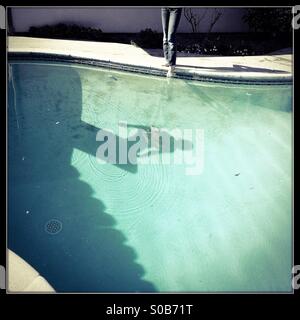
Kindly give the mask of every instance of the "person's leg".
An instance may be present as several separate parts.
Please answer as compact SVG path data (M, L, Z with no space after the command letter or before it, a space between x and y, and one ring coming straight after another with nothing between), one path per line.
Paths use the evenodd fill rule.
M176 62L176 49L177 51L176 44L176 32L180 21L182 10L181 8L178 8L174 9L170 9L170 13L168 29L168 56L170 63L171 66L175 66Z
M163 38L163 50L165 59L167 63L169 63L168 38L168 30L170 13L168 8L162 8L161 11L162 20Z

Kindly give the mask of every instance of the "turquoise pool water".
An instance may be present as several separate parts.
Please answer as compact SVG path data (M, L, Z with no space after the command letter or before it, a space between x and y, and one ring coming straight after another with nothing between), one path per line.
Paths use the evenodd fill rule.
M8 246L40 272L58 292L128 292L143 291L166 292L249 291L290 291L292 259L292 158L292 88L288 85L272 86L226 85L147 76L69 64L11 61L9 70L8 123ZM101 142L95 140L99 130L112 130L117 140L122 139L118 131L120 121L127 122L128 130L141 129L148 131L152 128L201 130L202 143L198 145L193 134L188 140L186 149L171 148L169 153L172 158L179 152L200 152L202 171L193 175L187 174L188 164L162 163L138 164L98 163L95 153ZM158 149L159 156L167 155Z

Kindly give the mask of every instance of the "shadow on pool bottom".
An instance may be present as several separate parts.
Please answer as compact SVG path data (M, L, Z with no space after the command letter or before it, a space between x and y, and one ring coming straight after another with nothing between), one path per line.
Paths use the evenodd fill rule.
M106 212L105 204L101 200L93 197L94 190L87 183L80 180L80 173L71 165L74 147L94 156L98 145L95 139L96 133L100 128L88 126L81 121L82 107L82 91L80 75L72 68L53 67L21 64L13 66L12 72L15 88L17 106L11 107L14 100L12 91L9 96L9 117L10 121L9 132L10 143L9 156L9 186L8 199L9 203L8 226L8 247L34 267L53 287L58 292L152 292L157 290L153 284L143 279L146 273L142 265L138 264L136 251L126 244L127 239L118 227L114 218ZM61 222L62 230L54 234L45 231L45 226L52 218ZM136 166L123 165L119 168L135 175L137 170ZM19 127L12 127L16 122ZM77 140L78 135L83 137Z
M105 212L105 204L91 196L92 190L87 184L77 179L72 181L69 175L67 183L64 179L55 185L55 192L52 184L43 187L44 191L47 187L49 192L37 193L27 186L21 186L9 194L20 203L14 205L9 217L9 238L8 247L14 251L33 266L54 288L58 292L151 292L156 291L155 286L149 282L142 279L145 274L143 267L135 261L138 257L133 249L126 244L126 238L117 228L115 220ZM62 224L62 229L54 234L48 233L46 228L49 219L54 218ZM39 203L29 206L35 199L39 199ZM31 208L26 212L24 208ZM53 198L51 202L51 190Z

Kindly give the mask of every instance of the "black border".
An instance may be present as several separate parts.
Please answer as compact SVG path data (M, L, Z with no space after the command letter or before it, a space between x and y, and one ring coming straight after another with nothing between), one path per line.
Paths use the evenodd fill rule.
M256 316L263 316L262 311L269 312L265 315L270 316L271 311L288 313L294 305L300 290L296 290L293 294L171 294L53 294L7 294L1 289L1 299L11 311L18 311L32 315L34 307L45 308L42 316L54 312L55 317L60 315L57 309L53 309L54 306L66 307L70 315L82 310L87 316L92 310L96 312L93 317L112 319L127 319L131 317L121 316L106 316L105 311L107 307L114 304L148 307L152 304L193 304L192 314L180 317L185 319L207 317L228 313L232 314L239 312L241 317L249 315L253 310ZM1 141L2 145L1 160L1 177L6 191L6 151L6 116L6 98L4 94L6 87L6 30L0 30L0 57L2 88L0 96L2 103L2 112ZM121 3L112 5L110 1L96 1L86 0L79 3L55 0L37 1L29 0L25 1L4 1L3 6L59 6L125 6ZM242 6L236 1L216 1L212 3L208 1L199 3L199 1L166 1L143 1L143 6L181 5L188 6ZM299 92L297 82L299 82L300 56L299 40L300 30L294 30L294 108L297 109L299 98ZM6 254L6 192L2 191L1 227L0 232L1 239L0 264L5 266ZM297 230L299 223L296 210L296 198L294 195L294 264L300 264L297 250L299 251ZM280 4L268 2L257 1L248 1L244 7L253 6L293 6L297 4L288 0ZM294 121L294 156L296 150L296 125ZM134 3L130 2L126 6L141 6L141 3ZM296 161L294 157L294 178L297 171ZM161 318L171 319L175 316L161 316ZM140 319L146 318L141 315ZM156 315L151 317L155 319Z
M0 153L1 179L3 189L1 189L6 191L6 95L4 94L6 91L6 30L0 28L0 60L1 92L0 96L1 102L1 116L2 124L0 128L1 132L1 148L2 152ZM2 191L1 196L0 222L0 237L1 235L0 244L0 265L5 266L6 256L6 192Z

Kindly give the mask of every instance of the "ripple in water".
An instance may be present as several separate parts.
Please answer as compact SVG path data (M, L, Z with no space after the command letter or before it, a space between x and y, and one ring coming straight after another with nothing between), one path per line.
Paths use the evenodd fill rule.
M165 197L167 197L169 193L170 181L170 175L166 168L166 166L161 164L149 164L137 165L136 170L138 172L129 172L115 165L109 164L100 164L95 157L89 156L89 163L93 173L98 177L100 182L105 184L105 190L110 193L110 198L112 203L118 210L118 214L135 215L140 213L143 209L160 205L165 202Z
M117 166L112 164L106 163L108 164L101 164L97 162L97 158L93 156L89 155L89 164L93 172L96 176L97 177L99 177L101 181L116 182L117 182L124 178L128 173L128 171L124 170Z

